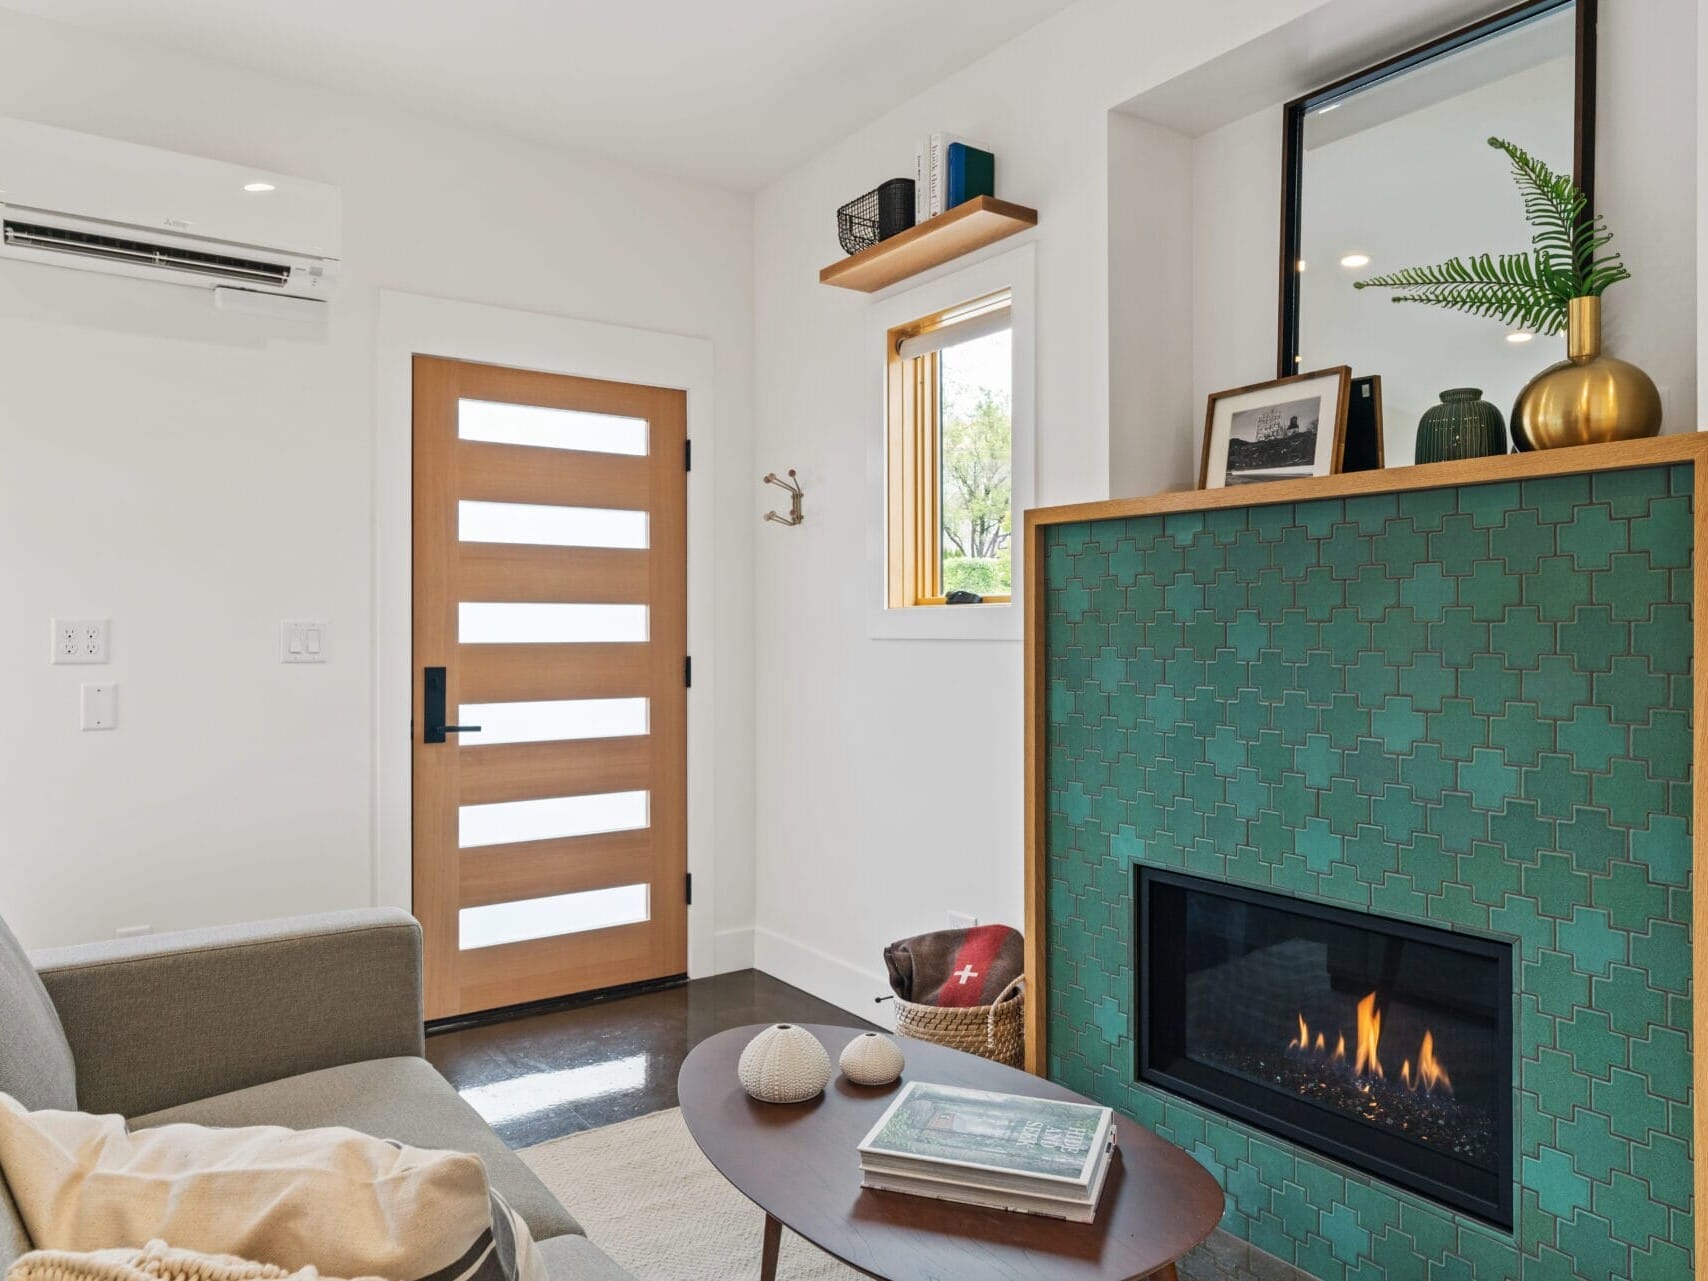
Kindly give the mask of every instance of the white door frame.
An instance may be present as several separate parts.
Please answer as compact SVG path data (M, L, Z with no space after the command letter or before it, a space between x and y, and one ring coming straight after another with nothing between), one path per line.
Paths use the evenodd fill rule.
M694 977L714 974L713 769L715 743L713 627L714 584L713 431L713 343L701 339L381 289L376 324L374 755L374 902L409 910L412 902L411 740L412 680L412 355L421 354L598 379L683 389L687 397L687 425L696 463L688 478L688 648L694 659L694 684L688 695L687 867L694 880L694 903L688 914L688 971Z

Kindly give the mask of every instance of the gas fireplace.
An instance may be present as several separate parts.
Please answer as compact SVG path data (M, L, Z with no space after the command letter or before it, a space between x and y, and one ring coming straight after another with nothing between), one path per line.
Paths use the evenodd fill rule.
M1141 866L1136 869L1138 1077L1504 1228L1512 1225L1512 958L1510 945Z

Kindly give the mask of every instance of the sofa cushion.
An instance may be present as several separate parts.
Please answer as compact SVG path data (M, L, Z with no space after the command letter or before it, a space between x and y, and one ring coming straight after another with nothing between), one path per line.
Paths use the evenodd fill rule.
M622 1269L585 1236L565 1235L538 1243L551 1281L635 1281L631 1274Z
M216 1096L130 1119L133 1129L183 1122L214 1126L278 1125L297 1130L339 1125L415 1147L470 1152L484 1159L491 1184L521 1216L537 1241L582 1230L573 1217L481 1118L424 1059L397 1057L328 1068Z
M77 1106L74 1061L58 1015L33 965L4 921L0 919L0 1030L0 1091L10 1095L28 1108L74 1110Z

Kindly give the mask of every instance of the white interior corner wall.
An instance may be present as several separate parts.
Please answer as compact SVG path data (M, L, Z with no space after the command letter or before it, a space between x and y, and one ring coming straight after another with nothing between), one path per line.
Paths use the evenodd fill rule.
M758 665L756 954L761 968L870 1018L872 997L887 990L880 952L894 938L947 925L949 911L1018 924L1021 913L1021 653L1017 641L888 640L871 637L866 616L883 589L867 569L869 445L882 430L883 342L873 318L905 284L876 299L819 285L816 272L838 256L833 212L840 203L890 177L911 174L915 143L936 129L960 133L995 150L999 195L1036 208L1036 503L1107 497L1111 482L1111 331L1118 302L1110 292L1109 153L1129 140L1109 137L1108 108L1311 7L1309 3L1230 2L1207 7L1154 0L1084 0L891 112L761 192L756 208L756 448L759 470L797 467L806 493L807 522L796 530L767 526L758 539L756 583ZM1173 444L1159 452L1156 465L1171 475L1184 465L1185 449ZM1172 245L1149 249L1162 258L1182 252ZM1120 252L1146 251L1130 238Z
M703 338L713 346L716 447L710 496L717 553L713 619L719 665L710 707L717 743L714 856L719 963L729 969L750 962L753 776L752 199L387 110L373 103L0 12L0 113L319 180L343 190L345 274L324 329L217 311L201 291L19 263L0 264L0 651L11 731L0 749L0 909L31 947L98 938L135 924L160 930L374 902L375 675L411 658L376 649L374 334L380 288ZM112 617L114 663L108 668L48 667L48 621L56 614ZM281 619L328 619L331 661L322 667L279 664ZM97 677L120 685L117 732L79 733L78 684Z
M1190 369L1197 343L1193 289L1194 277L1193 142L1171 129L1121 113L1108 114L1109 253L1109 496L1118 497L1170 483L1191 483L1197 468L1192 436L1178 427L1192 418L1191 383L1177 374Z

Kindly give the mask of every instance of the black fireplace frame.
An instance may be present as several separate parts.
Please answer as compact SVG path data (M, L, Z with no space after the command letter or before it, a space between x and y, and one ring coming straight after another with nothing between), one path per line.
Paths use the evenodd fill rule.
M1513 1090L1498 1092L1495 1101L1497 1150L1493 1173L1305 1099L1294 1098L1174 1052L1163 1064L1165 1027L1184 1028L1181 1001L1159 1010L1153 970L1167 964L1153 957L1146 941L1157 887L1208 894L1454 950L1495 962L1499 986L1509 998L1497 1003L1497 1043L1508 1052L1508 1073L1516 1087L1513 1032L1513 946L1510 942L1414 924L1381 915L1320 904L1277 891L1266 891L1135 863L1133 879L1133 949L1138 1035L1134 1069L1137 1080L1180 1096L1506 1230L1514 1227L1514 1135ZM1183 982L1170 987L1183 994Z

